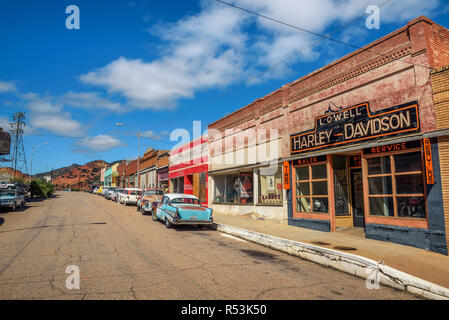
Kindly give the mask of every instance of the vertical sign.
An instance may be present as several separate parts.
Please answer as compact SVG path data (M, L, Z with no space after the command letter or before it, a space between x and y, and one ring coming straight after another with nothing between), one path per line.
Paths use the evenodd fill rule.
M289 163L288 161L284 161L283 164L283 170L284 176L283 174L284 185L284 189L289 190L290 188L290 170Z
M433 164L432 159L431 148L431 144L429 139L425 138L424 140L423 138L424 152L425 162L426 174L426 178L427 184L434 184Z

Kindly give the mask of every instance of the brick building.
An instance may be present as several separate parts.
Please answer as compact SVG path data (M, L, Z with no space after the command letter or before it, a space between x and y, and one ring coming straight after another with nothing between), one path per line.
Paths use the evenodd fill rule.
M148 148L145 152L143 156L140 161L139 168L139 172L140 188L153 187L159 187L164 188L168 187L168 164L169 150L155 150L152 148Z
M118 183L117 187L126 188L136 188L138 184L137 165L137 159L133 160L129 160L123 161L118 165L117 170L117 175L118 175L117 179Z
M239 214L255 213L266 218L276 219L291 225L332 232L350 228L359 228L367 238L390 241L447 254L448 238L447 233L449 204L443 201L443 194L449 193L448 80L447 69L442 67L449 65L449 31L425 17L418 17L403 27L364 47L269 94L209 125L208 131L210 156L209 175L210 205L217 211Z
M207 137L203 136L175 149L170 152L169 165L169 193L181 193L192 194L198 197L203 205L208 205L208 187L207 183L208 179L208 142Z

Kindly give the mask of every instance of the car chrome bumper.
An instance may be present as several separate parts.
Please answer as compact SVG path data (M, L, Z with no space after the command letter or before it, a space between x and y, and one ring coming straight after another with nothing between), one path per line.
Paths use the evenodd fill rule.
M186 220L180 219L178 220L174 220L173 219L172 224L177 225L211 225L213 224L213 220Z

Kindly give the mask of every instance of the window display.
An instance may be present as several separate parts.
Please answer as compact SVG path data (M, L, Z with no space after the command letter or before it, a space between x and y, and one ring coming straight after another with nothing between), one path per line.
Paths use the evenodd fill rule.
M414 151L416 152L402 153L385 156L367 158L368 173L369 205L369 214L377 216L417 218L426 218L426 212L421 155L421 151Z
M265 175L263 170L260 170L259 175L259 204L276 205L282 205L282 166L279 166L275 174L273 175Z
M316 165L312 165L297 167L295 169L295 179L296 195L295 193L296 201L296 212L305 213L328 213L329 207L328 199L327 176L326 164L318 164Z

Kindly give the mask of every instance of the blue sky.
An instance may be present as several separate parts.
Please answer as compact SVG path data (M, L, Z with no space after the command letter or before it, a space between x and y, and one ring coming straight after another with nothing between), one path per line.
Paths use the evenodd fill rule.
M170 141L170 134L174 129L183 128L192 133L193 121L201 121L204 130L210 123L292 81L354 50L350 47L327 40L310 45L320 38L235 9L213 0L195 1L155 1L51 0L33 1L16 0L0 2L0 126L5 128L12 114L20 110L25 112L27 126L24 141L29 163L32 146L49 143L36 148L33 160L33 173L98 159L110 161L135 158L137 154L136 129L142 132L141 148L171 149L178 141ZM367 5L381 4L384 0L319 0L315 1L289 0L228 0L233 4L321 34L330 33L344 25L333 37L358 46L362 46L402 26L409 20L424 14L445 27L449 27L449 13L445 2L437 0L391 0L380 9L380 29L368 30L365 26ZM67 29L65 23L67 17L66 6L76 4L80 11L80 29ZM127 124L119 127L116 123Z

